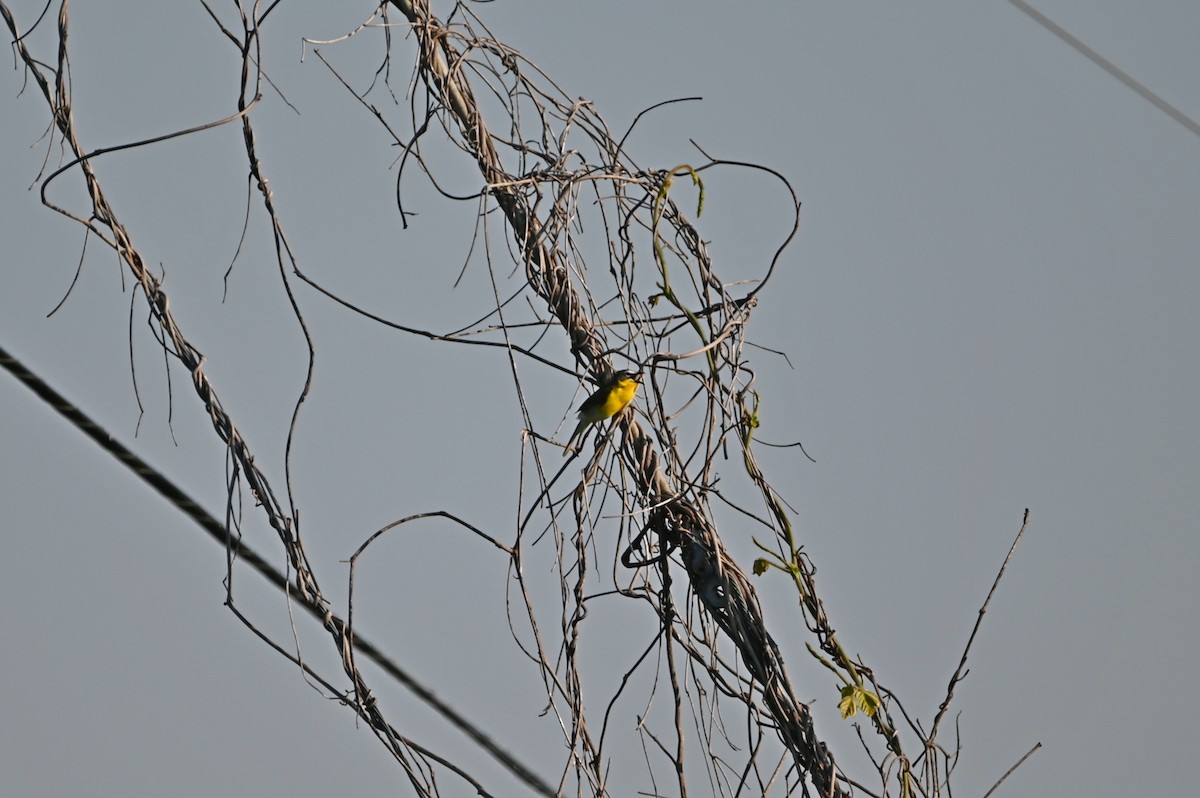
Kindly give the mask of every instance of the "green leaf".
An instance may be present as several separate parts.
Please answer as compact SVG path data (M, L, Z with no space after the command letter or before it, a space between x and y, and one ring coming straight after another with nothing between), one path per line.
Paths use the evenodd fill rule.
M772 564L765 558L758 558L754 560L753 571L756 576L760 576L768 571Z
M877 694L858 685L847 685L841 689L841 700L838 705L839 710L843 719L851 717L860 711L868 717L874 717L881 704L881 700Z

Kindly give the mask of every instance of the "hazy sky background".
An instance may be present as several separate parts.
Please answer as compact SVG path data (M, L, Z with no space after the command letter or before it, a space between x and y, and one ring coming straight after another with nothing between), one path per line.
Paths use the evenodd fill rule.
M760 452L765 469L798 512L801 536L839 633L924 720L931 719L994 574L1029 506L1033 524L989 613L958 699L965 748L957 795L979 795L1036 741L1044 744L1000 795L1186 795L1195 735L1199 541L1200 139L1007 3L589 3L524 1L474 6L495 34L622 130L649 104L700 95L644 118L626 148L647 169L701 161L689 137L718 157L761 162L788 176L804 203L802 229L752 320L751 339L789 355L755 354L766 441L802 441L815 465L791 450ZM401 771L348 711L323 698L224 609L225 552L5 373L0 378L0 495L6 552L0 559L0 795L408 795ZM504 354L421 342L364 322L304 289L298 297L314 330L319 363L292 459L307 543L329 596L344 600L347 558L372 531L398 517L445 508L504 537L513 529L522 422ZM415 327L454 330L487 312L491 288L478 260L452 288L470 248L474 206L442 200L415 170L406 175L405 207L418 213L402 231L395 203L397 149L300 40L335 38L369 17L372 4L283 2L266 26L266 69L300 115L269 91L253 116L284 226L311 275L382 315ZM76 289L52 319L80 260L82 229L41 206L33 185L46 154L44 101L18 68L0 71L0 222L6 265L0 296L0 342L220 517L226 476L223 452L184 375L172 365L172 427L162 358L114 255L91 242ZM245 211L245 161L237 125L98 160L108 197L144 255L162 266L179 322L208 357L208 374L269 474L281 480L284 437L304 374L304 346L286 306L256 195L249 239L221 302ZM385 541L363 568L363 631L553 782L559 734L540 713L536 673L518 656L504 623L505 560L459 532L429 524ZM223 118L235 110L238 60L198 3L73 4L72 71L79 135L92 150ZM1042 1L1036 7L1184 112L1200 117L1200 4ZM712 177L701 227L726 278L760 273L788 227L779 189L764 181L724 172ZM756 582L802 697L814 700L821 734L851 746L829 673L813 667L788 628L798 620L783 579ZM539 432L550 436L578 398L568 377L525 366ZM322 50L363 87L383 55L381 32ZM265 628L289 640L283 600L243 571L238 598ZM385 688L393 720L430 742L456 744L398 689ZM479 175L459 152L431 148L449 191L476 192ZM334 674L327 638L302 622L304 654ZM393 87L404 90L414 46L396 31ZM78 178L63 177L49 191L57 204L83 208ZM283 565L253 508L250 541ZM755 550L729 527L724 538L747 571ZM45 22L30 43L45 61L54 57ZM42 4L9 2L26 30ZM144 417L132 390L129 326ZM497 794L521 794L501 776Z

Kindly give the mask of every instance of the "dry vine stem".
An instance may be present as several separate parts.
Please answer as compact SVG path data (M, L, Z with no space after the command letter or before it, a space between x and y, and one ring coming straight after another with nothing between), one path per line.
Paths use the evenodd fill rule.
M597 382L630 362L647 370L644 420L628 412L597 432L580 481L562 497L554 490L575 459L551 478L536 442L522 460L522 476L536 481L535 498L523 512L511 547L458 520L507 556L527 620L528 639L513 634L538 667L569 752L556 787L548 785L459 717L454 724L536 794L611 795L606 745L610 715L624 687L656 647L671 690L674 744L661 740L645 714L638 719L644 745L670 761L675 794L688 795L690 773L705 773L708 794L768 794L783 777L782 792L834 797L855 794L942 795L957 757L936 741L938 722L927 736L869 667L846 652L818 595L814 569L796 539L789 509L757 463L752 446L758 421L754 377L743 354L748 320L798 224L799 204L785 180L760 166L708 158L701 165L647 171L638 167L588 102L570 100L518 52L498 42L465 6L456 5L447 23L432 15L426 0L390 0L380 10L398 9L417 53L413 94L415 136L404 144L401 170L414 160L437 182L422 152L422 139L439 127L475 161L483 180L477 200L500 209L534 317L517 323L492 269L495 325L480 331L441 335L384 323L434 340L504 346L514 367L521 357L567 369L516 341L523 326L544 332L553 323L566 333L575 362ZM299 602L321 616L351 685L340 693L312 674L367 724L401 765L417 795L440 795L434 767L445 766L481 795L490 793L479 778L399 732L387 719L355 660L355 635L324 598L298 533L290 478L282 501L261 471L204 371L204 360L176 322L166 293L107 204L89 154L76 139L67 80L68 4L63 1L59 18L59 56L56 69L44 68L19 40L16 49L52 107L56 128L76 160L83 174L93 207L83 216L58 208L118 251L144 293L162 346L183 365L233 464L234 481L244 480L284 547ZM712 504L714 496L773 537L756 569L778 568L792 577L815 656L842 679L844 700L868 707L876 737L860 736L880 779L876 792L844 773L815 731L812 714L793 688L751 582L721 541ZM789 192L795 221L763 273L745 284L721 280L695 226L674 199L685 178L703 193L702 176L718 167L736 167L778 178ZM589 722L583 691L583 621L595 596L588 557L597 544L593 532L610 497L615 497L623 533L614 564L615 593L644 602L656 611L658 634L624 676L598 730ZM243 65L237 113L222 122L240 121L250 175L271 221L281 278L297 320L309 335L293 294L294 277L351 310L369 315L300 272L258 158L251 111L259 99L262 29L277 5L240 7L242 31L229 30L210 14L237 49ZM551 644L534 604L525 564L546 532L553 535L561 585L560 641ZM732 450L766 512L754 512L717 489L718 463ZM905 754L891 709L899 708L921 747L915 764ZM580 241L589 203L605 234L599 246ZM707 750L687 760L685 710ZM607 269L586 269L588 254L602 251ZM497 106L508 130L489 125L485 113ZM379 536L416 517L385 526L363 544L354 560ZM727 725L724 707L735 703L745 718ZM959 667L937 720L943 718L963 669ZM0 3L14 39L21 39L11 13ZM589 159L574 145L581 137L595 156ZM383 112L358 97L391 131ZM528 427L539 426L523 401ZM784 753L770 760L773 738Z
M53 126L76 159L42 182L42 200L47 206L83 225L120 256L145 296L159 342L186 369L214 429L227 448L232 473L230 502L242 479L282 543L293 574L290 585L301 604L317 613L341 654L352 688L345 692L334 691L329 683L314 674L297 656L293 658L310 675L359 715L401 765L417 795L437 795L434 767L439 763L485 792L471 776L397 731L386 719L351 656L353 638L343 620L335 614L320 589L290 514L256 463L248 445L225 410L204 369L204 358L198 349L190 343L171 311L170 300L160 281L151 271L105 196L92 162L99 153L86 151L76 135L69 80L68 36L70 15L69 4L63 0L57 20L58 52L55 68L48 68L30 53L9 6L0 2L0 12L12 33L17 54L35 80L53 113ZM253 55L260 36L259 21L243 14L244 36L238 42L245 66L238 115L214 124L241 120L250 159L257 172L257 161L253 155L253 132L247 114L258 99L258 73L251 65L261 60ZM89 215L79 215L51 204L46 198L46 187L53 178L76 165L81 169L91 206ZM505 766L541 795L554 793L518 763L510 762ZM280 652L285 653L236 609L231 591L226 603L247 625ZM287 250L280 227L275 227L281 250ZM259 186L269 203L266 181L259 176ZM235 548L231 553L230 569L238 556ZM492 753L502 759L504 753L496 750Z
M615 195L622 198L636 189L642 196L622 206L621 239L628 245L621 265L629 269L636 212L650 210L661 297L684 314L704 338L695 349L707 355L707 368L697 377L708 400L711 436L702 469L710 472L725 435L751 422L740 406L745 393L736 383L744 377L740 355L743 325L758 288L743 297L731 297L715 275L697 231L668 196L670 174L646 173L632 167L599 119L580 107L556 105L544 92L541 119L559 117L565 124L587 125L606 161L569 172L561 167L572 152L538 153L553 165L541 174L513 174L506 169L476 96L468 75L483 71L470 60L475 53L497 55L515 76L516 87L503 94L517 103L522 95L536 97L534 88L520 79L517 55L491 40L442 24L422 1L392 0L408 20L419 47L418 75L456 126L462 145L475 159L491 197L503 211L521 256L526 280L568 334L575 357L601 381L613 371L605 345L589 315L589 307L573 283L569 245L570 209L580 185L607 178ZM693 594L733 644L761 691L771 720L803 779L808 778L819 795L839 796L847 793L830 753L814 732L812 716L791 685L776 646L765 627L756 592L738 565L727 555L702 499L704 478L688 479L674 445L670 446L679 477L667 477L654 442L637 421L627 416L620 422L621 458L633 480L629 509L647 518L639 539L654 541L661 555L677 547ZM569 739L584 749L580 756L596 790L605 788L602 764L581 723L576 700ZM688 279L703 307L703 316L687 308L668 283L667 248L675 261L689 264ZM583 536L589 527L583 484L574 494L578 535ZM535 212L544 187L553 194L552 211L543 219ZM637 325L635 297L621 296L630 329ZM675 363L676 358L657 351L650 364ZM536 138L544 143L565 140L565 129L558 138L542 131ZM818 631L826 647L835 636L827 625ZM669 426L659 428L660 441L671 442ZM523 156L529 149L514 143L513 150ZM687 792L679 762L680 792ZM748 430L736 438L749 444ZM660 219L670 232L656 229ZM663 624L674 622L668 612Z

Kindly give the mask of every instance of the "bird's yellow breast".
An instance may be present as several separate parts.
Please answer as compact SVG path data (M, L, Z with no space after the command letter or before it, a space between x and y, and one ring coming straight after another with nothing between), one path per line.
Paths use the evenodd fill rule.
M609 394L602 407L602 417L606 418L614 415L626 407L635 397L638 387L638 382L633 379L626 378L618 381Z

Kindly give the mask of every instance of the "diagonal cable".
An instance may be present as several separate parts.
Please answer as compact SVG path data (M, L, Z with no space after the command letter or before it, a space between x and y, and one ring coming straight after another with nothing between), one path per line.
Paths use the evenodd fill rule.
M298 603L318 621L325 622L328 610L308 600L307 595L294 589L287 577L256 552L231 535L225 525L210 514L177 485L110 434L77 406L55 390L8 351L0 346L0 365L47 404L140 478L228 550L237 551L237 557ZM472 739L517 777L544 796L555 796L555 791L530 769L501 747L474 724L444 702L386 655L374 644L349 628L334 614L333 619L349 633L356 654L365 656L387 674L402 684L449 723Z
M1194 135L1200 136L1200 124L1174 106L1045 15L1023 0L1009 0L1010 4L1030 17L1064 42L1183 126Z

